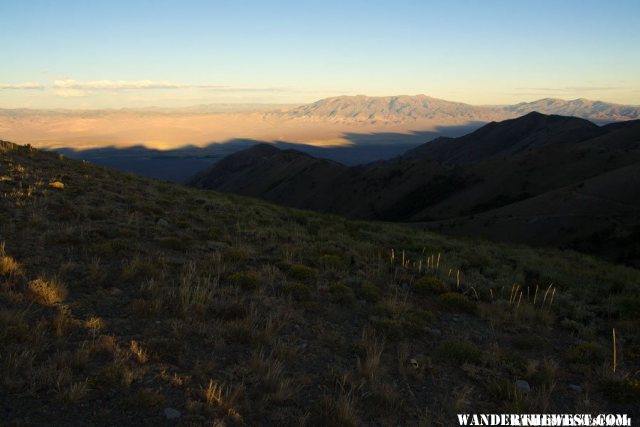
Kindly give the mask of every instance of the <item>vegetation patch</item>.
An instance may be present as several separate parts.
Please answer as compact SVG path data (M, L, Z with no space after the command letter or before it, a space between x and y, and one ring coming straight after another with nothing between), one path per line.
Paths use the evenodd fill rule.
M455 363L480 363L481 359L481 351L474 345L466 341L446 341L439 346L437 355L443 360Z
M413 285L413 289L415 293L422 295L437 295L442 294L448 292L447 286L443 283L438 278L430 276L425 276L418 279Z
M248 291L254 290L258 288L259 282L258 278L255 272L249 271L244 272L240 272L234 273L228 279L230 283L234 286L236 286Z
M337 304L348 305L352 305L355 301L355 294L353 290L349 287L343 284L333 284L328 289L330 301Z
M439 296L437 300L440 306L450 311L455 311L467 313L474 313L476 310L476 305L465 296L459 293L451 292L447 292Z
M300 301L310 301L312 298L312 292L311 288L307 285L302 283L296 282L288 282L282 285L282 292L286 295L291 295L295 300Z

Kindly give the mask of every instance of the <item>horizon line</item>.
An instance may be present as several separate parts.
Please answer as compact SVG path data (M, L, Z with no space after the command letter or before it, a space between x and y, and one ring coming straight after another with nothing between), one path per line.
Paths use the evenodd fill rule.
M404 94L386 95L370 95L362 94L329 96L309 102L295 103L271 102L225 102L197 103L176 107L157 105L155 104L147 106L133 107L116 107L94 108L70 107L56 107L52 108L42 107L4 107L0 106L0 111L5 110L53 111L107 111L114 112L137 111L147 111L160 109L177 111L181 110L185 110L196 107L219 106L255 106L292 107L310 105L325 100L339 98L353 98L357 97L376 98L413 97L425 97L447 102L472 106L477 107L505 107L533 103L546 100L551 100L567 102L581 101L598 102L619 106L636 107L640 107L640 103L621 103L611 102L599 99L593 99L582 97L568 99L557 97L548 97L538 98L531 101L522 101L514 103L496 104L476 104L460 101L452 101L447 99L435 97L422 93L411 95Z

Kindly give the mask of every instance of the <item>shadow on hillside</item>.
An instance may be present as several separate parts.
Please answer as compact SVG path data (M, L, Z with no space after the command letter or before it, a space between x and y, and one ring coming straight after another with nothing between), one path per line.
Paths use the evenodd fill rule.
M189 178L227 156L255 144L267 142L283 149L295 149L316 157L329 159L348 165L357 165L391 158L402 154L408 150L440 136L456 137L466 134L482 126L485 122L473 122L465 125L442 126L433 131L414 131L407 133L382 132L378 133L346 133L341 136L350 142L350 145L321 147L306 145L301 143L284 141L265 141L238 138L220 142L214 142L202 147L190 145L168 150L162 150L137 146L122 148L108 146L94 149L78 150L71 147L61 148L54 150L71 158L86 160L95 164L154 178L181 183L185 183Z

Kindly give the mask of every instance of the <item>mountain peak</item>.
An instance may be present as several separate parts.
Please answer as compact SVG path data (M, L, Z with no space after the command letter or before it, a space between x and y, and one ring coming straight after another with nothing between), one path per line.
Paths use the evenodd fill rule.
M458 138L448 139L438 139L427 143L412 150L407 155L418 158L429 158L450 165L472 164L487 159L505 156L510 156L523 151L538 149L546 145L559 143L578 142L601 135L607 131L585 119L555 115L547 115L534 110L520 117L499 122L492 122L467 135Z
M485 122L498 121L521 116L534 112L541 114L571 116L603 121L622 121L640 118L640 106L625 106L580 98L570 101L554 98L544 98L536 101L504 106L479 106L439 99L423 94L415 95L372 96L360 95L346 95L321 99L311 104L304 105L279 113L279 116L288 119L297 119L325 121L349 124L389 124L426 121L435 122L452 121L478 121Z
M269 143L258 143L242 151L244 154L251 155L268 155L276 153L282 150Z

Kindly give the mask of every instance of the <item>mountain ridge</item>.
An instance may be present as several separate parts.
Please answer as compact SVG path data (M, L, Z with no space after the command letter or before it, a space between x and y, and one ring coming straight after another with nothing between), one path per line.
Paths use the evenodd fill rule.
M602 121L620 121L640 118L640 106L616 104L585 99L564 100L556 98L548 98L508 105L475 105L441 99L422 94L417 95L406 95L384 96L348 95L326 98L281 112L279 116L291 119L323 119L331 121L378 122L398 123L404 121L415 121L427 119L460 119L489 121L513 118L535 111L543 113L570 116Z
M323 160L306 155L270 150L268 157L255 156L245 169L234 171L213 165L204 176L197 177L190 183L194 186L258 197L284 205L340 214L355 218L421 223L430 228L432 222L439 232L455 231L457 218L471 217L548 193L566 186L579 185L585 181L640 162L640 121L636 120L601 126L580 118L530 113L519 118L491 123L463 137L436 139L393 159L375 162L355 167L348 167L333 163L329 166ZM564 245L578 244L608 224L593 222L558 239ZM632 233L637 221L624 210L620 234ZM233 163L248 153L230 155L224 162ZM626 261L640 262L639 254ZM613 186L620 181L603 180ZM544 240L545 244L554 244L553 240ZM550 224L549 230L560 231Z

